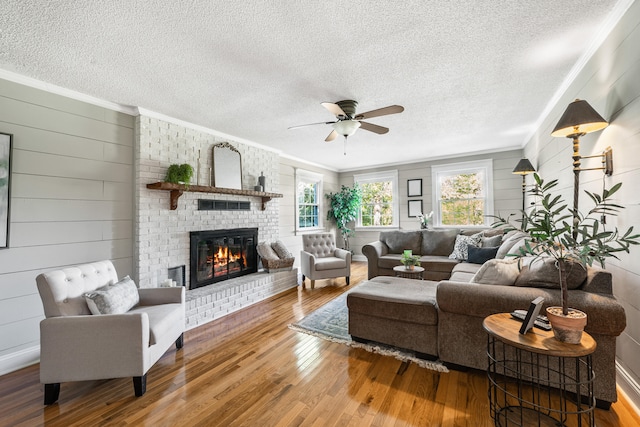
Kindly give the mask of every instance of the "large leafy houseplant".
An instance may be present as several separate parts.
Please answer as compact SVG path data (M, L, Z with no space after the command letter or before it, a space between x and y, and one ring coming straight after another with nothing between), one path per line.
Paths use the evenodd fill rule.
M357 218L362 199L362 190L356 183L353 188L342 185L341 190L335 193L327 193L325 198L329 199L330 204L327 216L327 219L335 222L344 242L344 249L349 251L349 238L354 232L350 229L348 225Z
M612 196L621 188L621 183L616 184L611 189L603 189L602 195L585 191L594 206L585 214L568 207L560 195L553 195L552 191L558 184L557 180L545 182L538 174L534 174L536 185L529 192L540 200L530 210L523 212L521 229L530 235L517 256L533 256L532 263L543 257L550 257L554 260L559 276L563 317L572 316L568 303L567 270L572 263L577 263L584 268L592 265L596 261L604 268L606 258L617 258L619 252L629 252L630 246L640 244L640 234L633 234L633 227L629 227L623 234L615 227L609 231L601 222L606 215L615 216L624 207L612 202ZM493 225L498 226L509 225L507 220L500 218Z

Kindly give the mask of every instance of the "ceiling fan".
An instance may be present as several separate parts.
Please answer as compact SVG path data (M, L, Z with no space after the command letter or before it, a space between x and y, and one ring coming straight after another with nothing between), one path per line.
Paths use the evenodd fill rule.
M389 128L362 121L370 118L400 113L404 111L404 107L397 105L393 105L359 114L356 114L357 101L351 100L344 100L334 103L324 102L320 104L326 108L329 112L336 116L336 121L321 122L289 127L289 129L295 129L303 127L324 124L331 124L333 129L325 139L326 142L331 142L339 135L344 136L346 155L346 142L347 138L355 133L358 128L359 128L379 134L385 134L389 132Z

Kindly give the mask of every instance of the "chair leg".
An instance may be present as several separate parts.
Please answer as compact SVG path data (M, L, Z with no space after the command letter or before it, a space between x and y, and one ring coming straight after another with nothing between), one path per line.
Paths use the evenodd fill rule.
M145 374L146 375L133 377L134 390L136 398L137 397L139 397L145 394L146 390L146 383L147 375Z
M346 281L346 285L349 286L350 284L350 276L347 276L345 277Z
M315 284L315 280L311 280L310 283L311 281L311 289L314 289Z
M301 285L303 290L305 287L305 280L306 278L304 274L302 276L302 280Z
M175 342L176 348L179 349L183 348L184 342L184 333L182 333Z
M60 383L54 383L50 384L44 384L44 405L50 405L54 403L58 400L59 396L60 388Z

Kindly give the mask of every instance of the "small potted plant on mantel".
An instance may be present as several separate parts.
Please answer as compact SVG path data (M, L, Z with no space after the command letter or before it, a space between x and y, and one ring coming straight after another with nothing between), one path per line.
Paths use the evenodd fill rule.
M193 168L188 164L173 164L169 166L166 174L165 181L170 183L181 184L188 186L193 175Z
M413 271L415 266L420 266L420 257L416 255L412 255L412 253L410 250L406 250L403 254L401 259L401 263L404 265L406 270Z
M633 234L633 226L621 234L616 227L609 231L599 222L607 215L615 215L625 207L611 202L611 196L620 189L621 183L616 184L610 190L604 189L602 195L585 191L594 205L585 215L570 208L562 200L561 195L551 196L550 191L557 186L557 179L546 183L538 174L534 174L536 185L529 192L539 198L539 202L534 205L529 212L523 212L521 229L530 235L517 257L534 256L529 266L543 258L552 258L558 271L561 294L562 307L547 307L547 314L556 338L563 342L576 344L580 342L583 330L587 322L586 313L568 306L568 293L567 280L568 270L576 264L585 269L596 261L604 268L606 258L612 257L617 259L616 252L629 252L629 247L640 243L640 234ZM499 217L494 226L511 225L505 220Z

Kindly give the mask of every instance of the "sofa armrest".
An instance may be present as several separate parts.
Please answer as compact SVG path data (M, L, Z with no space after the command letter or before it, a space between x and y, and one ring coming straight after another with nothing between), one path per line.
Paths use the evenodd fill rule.
M516 309L522 309L527 310L531 301L540 296L544 298L543 308L561 305L561 296L559 290L538 288L479 284L448 281L442 281L438 284L436 296L439 311L455 313L483 318L496 313L510 312ZM626 326L626 316L623 308L613 296L591 293L572 289L569 293L569 306L586 312L588 316L588 322L585 332L597 334L615 336L620 335Z
M149 319L146 313L128 313L111 315L86 315L46 318L40 322L41 347L40 376L42 383L55 383L69 381L79 381L88 379L111 378L143 375L148 368L145 355L149 345Z
M368 280L379 275L378 264L379 258L387 254L389 250L387 245L381 241L376 241L368 244L365 244L362 248L362 253L367 257L368 273Z
M185 287L181 286L177 287L157 288L142 288L138 290L140 299L139 305L147 306L171 303L179 303L184 304L185 300Z
M300 256L300 262L301 274L306 276L310 278L315 269L315 256L308 252L301 249Z
M352 256L351 252L340 248L336 248L334 252L334 256L338 258L342 259L348 262L349 264L351 261L351 256Z

